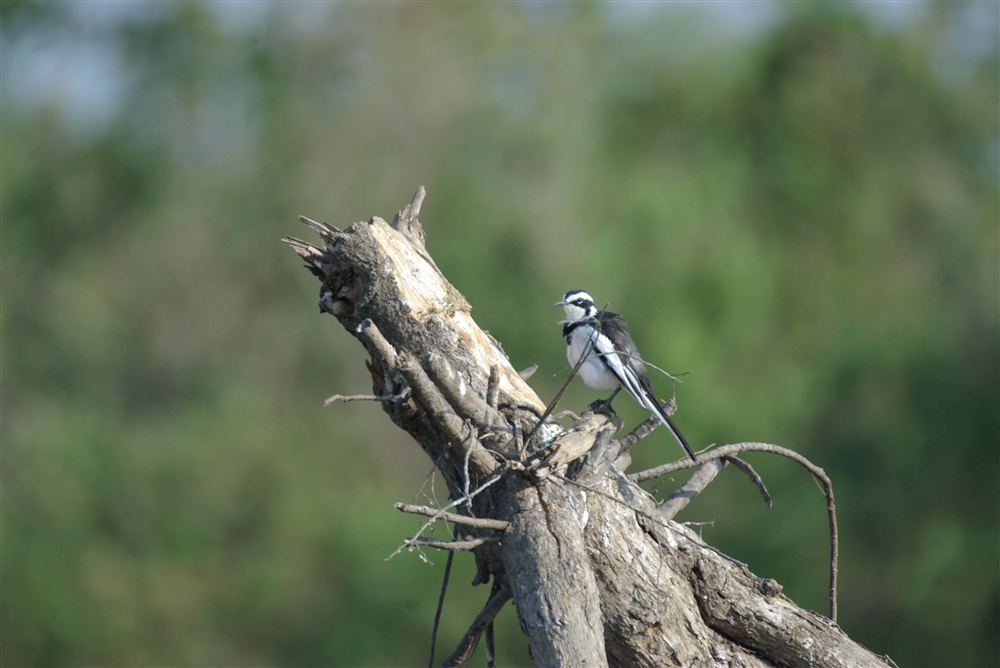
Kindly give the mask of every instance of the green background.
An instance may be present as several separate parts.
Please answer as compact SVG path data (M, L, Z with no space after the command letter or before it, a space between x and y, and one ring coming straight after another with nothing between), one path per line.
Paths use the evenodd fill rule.
M421 215L432 256L519 368L540 365L530 383L544 400L553 396L568 372L554 302L569 288L583 288L627 317L645 358L683 377L676 420L693 445L764 440L797 450L825 469L835 483L841 532L840 625L855 639L909 667L1000 664L998 213L998 3L531 4L527 3L2 3L2 568L0 662L10 666L424 665L443 564L441 554L388 556L420 523L392 509L393 501L444 502L427 457L372 404L321 405L326 395L370 392L361 347L330 317L317 313L317 283L279 238L312 235L295 220L301 214L340 226L376 215L390 219L422 183L429 193ZM677 519L698 523L705 540L779 583L798 605L826 611L827 531L822 495L806 473L788 460L750 454L776 502L770 511L742 475L728 470ZM437 656L449 652L489 594L473 587L471 557L459 555L445 606ZM512 607L498 621L500 665L529 662ZM636 469L680 456L675 443L660 429L636 450ZM560 406L579 410L598 394L576 383ZM629 425L645 417L626 397L615 404Z

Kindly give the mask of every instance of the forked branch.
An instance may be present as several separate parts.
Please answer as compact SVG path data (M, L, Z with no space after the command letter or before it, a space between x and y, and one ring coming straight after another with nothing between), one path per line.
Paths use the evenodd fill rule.
M839 540L832 483L824 471L799 453L777 445L753 442L746 442L717 447L697 455L698 464L705 464L714 459L734 457L742 452L753 451L773 453L791 459L810 472L820 485L826 498L828 519L830 534L830 582L829 586L830 620L837 621L837 585ZM679 460L629 475L629 480L639 483L691 467L693 464L687 460ZM751 476L759 480L755 472ZM712 465L720 470L721 466Z

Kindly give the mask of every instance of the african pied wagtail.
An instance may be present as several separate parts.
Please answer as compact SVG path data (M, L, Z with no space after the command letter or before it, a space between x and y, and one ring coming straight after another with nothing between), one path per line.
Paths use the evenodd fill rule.
M610 402L623 387L644 408L656 414L691 458L696 460L693 452L656 397L645 365L632 338L624 326L622 318L618 314L596 309L593 298L584 290L570 290L556 304L563 307L567 318L563 322L563 334L567 342L567 359L574 368L583 354L588 355L578 371L587 386L596 389L614 389L614 393L605 401Z

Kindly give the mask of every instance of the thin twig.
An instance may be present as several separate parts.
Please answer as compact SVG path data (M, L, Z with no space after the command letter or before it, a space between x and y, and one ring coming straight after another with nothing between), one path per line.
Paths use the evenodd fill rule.
M463 525L504 531L509 527L510 523L506 521L489 518L475 518L448 512L426 506L421 506L399 502L394 507L402 512L427 516Z
M777 454L784 454L791 458L801 460L808 466L814 466L798 453L776 445L763 443L745 442L720 446L697 454L697 462L693 462L688 458L681 459L627 475L628 479L634 482L641 483L665 475L697 466L711 459L734 455L747 451L771 452Z
M409 388L404 388L402 393L391 395L344 395L336 394L331 396L324 401L324 406L328 406L336 402L370 401L385 402L398 402L408 397L409 393Z
M761 477L751 465L746 461L735 456L725 456L723 459L727 462L732 464L739 469L744 472L757 487L764 501L768 508L772 507L772 499Z
M314 221L304 215L300 215L298 220L309 227L326 240L327 238L335 235L341 233L341 230L327 223Z
M422 525L413 538L407 540L412 540L417 538L449 509L454 507L466 501L466 497L464 496L453 501L439 511ZM467 496L470 500L487 488L500 480L504 473L508 470L508 466L501 466L500 471ZM402 544L387 557L386 561L391 559L407 547L406 543Z
M430 655L428 668L433 668L435 655L437 634L446 592L450 577L450 572L454 557L455 552L449 552L446 562L439 598L432 628L432 634L430 648Z
M486 626L484 636L486 645L485 650L486 668L496 668L496 658L494 628L494 622L490 621ZM490 595L491 599L502 589L504 585L500 583L498 579L494 577Z
M435 460L431 469L424 479L417 493L414 497L414 501L421 495L436 505L439 504L436 493L435 486L435 475L439 468L442 460L449 454L449 449L442 449L438 456ZM430 493L424 492L429 483L430 485Z
M640 362L640 363L657 371L665 376L675 382L684 383L680 378L649 362L643 359L639 355L631 354L616 349L615 351L610 351L606 353L597 353L594 355L600 357L605 356L616 355L620 357L625 357ZM687 375L688 372L685 372L680 375Z
M494 625L491 621L486 627L484 635L486 644L485 653L486 651L486 668L495 668L496 664L495 638L494 635Z
M453 541L431 538L419 537L409 538L404 540L404 547L410 551L418 547L433 547L437 549L452 551L470 551L485 544L492 544L500 542L499 536L487 536L460 541Z
M453 668L463 663L488 625L493 621L502 608L511 598L511 592L508 586L504 586L500 590L493 594L484 608L467 631L450 657L442 663L442 668Z

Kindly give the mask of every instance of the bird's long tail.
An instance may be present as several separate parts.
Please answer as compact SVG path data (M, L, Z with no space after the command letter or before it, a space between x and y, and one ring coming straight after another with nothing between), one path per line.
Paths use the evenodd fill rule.
M662 422L668 429L685 451L692 461L696 461L693 451L677 427L663 408L662 408L655 402L651 402L656 408L655 412Z

